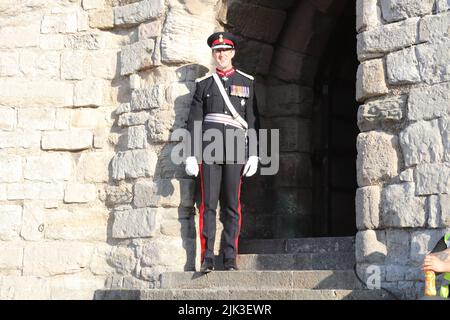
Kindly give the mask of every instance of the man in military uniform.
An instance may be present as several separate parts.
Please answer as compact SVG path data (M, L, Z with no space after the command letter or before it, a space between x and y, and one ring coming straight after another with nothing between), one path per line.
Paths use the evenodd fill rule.
M200 172L201 194L201 201L199 221L201 249L201 272L208 273L214 269L214 245L216 229L216 211L219 199L222 212L224 216L224 244L222 248L225 270L237 270L236 258L238 251L238 240L241 224L241 215L240 194L243 175L247 177L252 176L257 170L258 163L257 148L257 139L249 139L247 144L241 146L234 144L230 147L226 138L228 131L244 135L252 129L258 130L258 116L256 102L254 78L233 67L232 60L235 54L236 39L233 34L226 32L216 32L207 39L207 43L211 48L216 67L214 72L196 80L196 89L190 109L187 126L191 136L191 152L186 161L186 171L188 175L197 176ZM206 134L210 129L220 132L223 138L220 150L215 150L214 159L206 159L204 152L208 145L205 138ZM201 146L202 155L194 156L195 142ZM243 153L242 148L247 148L243 161L239 161L236 154ZM201 126L201 134L196 136L194 128L196 123Z

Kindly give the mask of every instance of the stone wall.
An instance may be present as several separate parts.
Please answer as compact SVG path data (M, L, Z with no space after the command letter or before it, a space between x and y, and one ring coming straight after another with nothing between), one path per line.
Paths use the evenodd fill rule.
M379 266L382 287L388 288L407 298L414 298L423 294L423 277L420 267L425 255L450 226L448 207L450 182L448 178L450 164L448 134L448 126L450 106L449 81L450 42L449 38L450 18L450 2L438 0L415 1L403 0L357 0L357 42L360 65L357 74L357 100L362 103L358 112L358 125L361 131L357 143L358 153L357 168L359 188L356 195L357 218L356 255L360 274L367 278L372 272L366 272L371 265Z

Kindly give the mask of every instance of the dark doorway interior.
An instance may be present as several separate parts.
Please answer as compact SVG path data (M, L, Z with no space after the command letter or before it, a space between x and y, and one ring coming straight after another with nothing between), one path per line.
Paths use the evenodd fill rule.
M356 74L358 63L356 52L355 5L350 0L333 30L321 62L315 85L315 100L313 122L313 191L313 223L315 236L352 236L356 234L355 211L355 193L357 188L356 177L356 138L359 132L357 125L357 111L358 105L355 99L355 92Z

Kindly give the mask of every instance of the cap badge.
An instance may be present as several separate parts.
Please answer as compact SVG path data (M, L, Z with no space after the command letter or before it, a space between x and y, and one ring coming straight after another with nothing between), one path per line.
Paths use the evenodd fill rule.
M223 36L221 33L219 36L219 42L222 43L223 43Z

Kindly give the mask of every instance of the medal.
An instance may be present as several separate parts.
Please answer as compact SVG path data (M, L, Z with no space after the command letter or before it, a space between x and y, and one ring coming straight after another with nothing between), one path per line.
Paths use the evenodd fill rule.
M245 104L245 99L241 99L241 106L243 107Z

